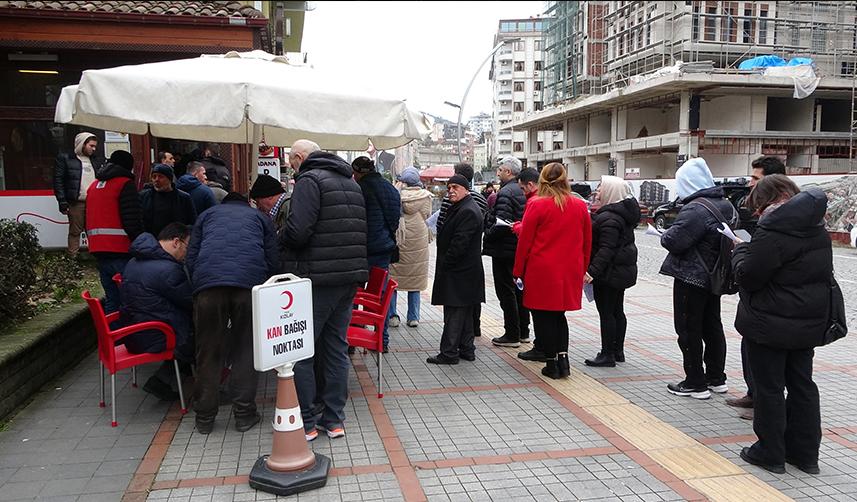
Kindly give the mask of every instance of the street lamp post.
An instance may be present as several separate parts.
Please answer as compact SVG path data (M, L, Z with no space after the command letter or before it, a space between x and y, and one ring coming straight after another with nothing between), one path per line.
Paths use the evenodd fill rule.
M464 163L461 145L462 123L462 116L467 97L474 82L484 66L502 46L509 42L514 42L520 40L520 38L510 38L501 41L493 48L477 69L470 81L459 105L446 101L444 103L453 107L458 108L457 133L457 142L459 158L459 162Z

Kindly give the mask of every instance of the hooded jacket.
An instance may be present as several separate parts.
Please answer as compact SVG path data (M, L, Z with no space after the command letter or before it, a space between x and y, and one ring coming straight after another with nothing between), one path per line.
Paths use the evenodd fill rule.
M588 272L595 282L605 284L610 287L618 289L626 289L636 284L638 251L635 244L634 228L639 224L641 217L639 205L635 198L627 198L617 202L601 206L592 218L592 249Z
M176 184L176 188L190 195L195 210L198 215L207 209L217 204L217 202L213 193L212 189L202 183L195 177L189 174L185 174L180 177Z
M824 226L824 218L827 208L827 196L820 189L810 188L798 194L778 208L760 218L757 229L751 242L739 244L734 251L732 259L734 273L740 288L739 293L740 299L734 325L741 335L759 344L781 349L804 349L818 346L829 322L830 280L833 270L832 247L829 235Z
M364 283L368 280L366 212L362 190L352 178L352 167L344 160L330 152L318 151L310 154L301 166L295 180L289 214L284 229L280 234L280 248L283 272L311 279L314 286L352 286Z
M390 254L396 246L395 235L398 228L401 211L401 198L397 189L377 172L365 174L358 182L363 194L366 213L367 231L367 252L368 256Z
M67 208L69 203L78 201L80 196L82 173L83 166L77 155L82 155L82 148L88 139L97 137L93 134L82 133L78 135L83 141L76 139L74 152L59 154L55 161L53 181L54 194L61 209ZM98 179L98 174L105 163L105 158L93 154L90 161Z
M401 197L404 227L399 227L399 234L405 237L399 242L400 258L399 262L390 265L390 274L398 283L398 291L421 291L426 289L428 284L428 269L430 254L429 248L430 232L425 222L431 213L433 195L428 191L418 186L404 187L401 191Z
M148 233L142 233L134 240L129 250L133 257L128 263L123 273L120 289L121 301L120 318L124 326L149 321L164 321L174 329L180 359L189 360L193 359L193 348L187 344L191 341L192 288L182 264L165 251L155 237ZM123 339L130 353L155 353L165 350L165 337L161 332L152 330L133 334Z
M485 225L483 247L483 255L510 260L514 260L518 239L509 226L495 224L497 219L502 219L510 223L521 221L527 200L516 178L502 183L500 189L496 194L496 199L485 218Z

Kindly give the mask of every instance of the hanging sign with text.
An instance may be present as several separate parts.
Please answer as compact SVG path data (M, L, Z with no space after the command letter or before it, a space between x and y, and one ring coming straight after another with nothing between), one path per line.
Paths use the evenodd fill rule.
M261 156L258 160L258 173L272 176L277 179L281 178L280 177L280 158L261 158Z
M255 286L252 290L253 320L254 366L257 371L267 371L284 365L313 357L314 351L312 292L312 282L308 279L302 279L291 274L273 276L264 284Z

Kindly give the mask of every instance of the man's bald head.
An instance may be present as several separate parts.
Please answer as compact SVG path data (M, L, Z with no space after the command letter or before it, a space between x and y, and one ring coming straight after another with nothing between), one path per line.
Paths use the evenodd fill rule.
M318 144L309 140L300 139L293 144L289 153L289 161L290 165L295 171L299 171L301 165L311 153L322 150L321 149Z

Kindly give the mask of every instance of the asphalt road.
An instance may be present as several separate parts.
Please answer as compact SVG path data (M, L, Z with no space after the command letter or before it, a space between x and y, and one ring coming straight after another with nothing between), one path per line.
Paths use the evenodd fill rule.
M835 244L833 249L834 257L834 268L837 280L843 292L849 319L849 328L857 331L857 248L845 247ZM660 245L658 236L645 235L644 230L638 229L636 233L636 241L639 252L638 266L640 277L665 284L672 284L672 278L658 274L660 267L667 253Z

